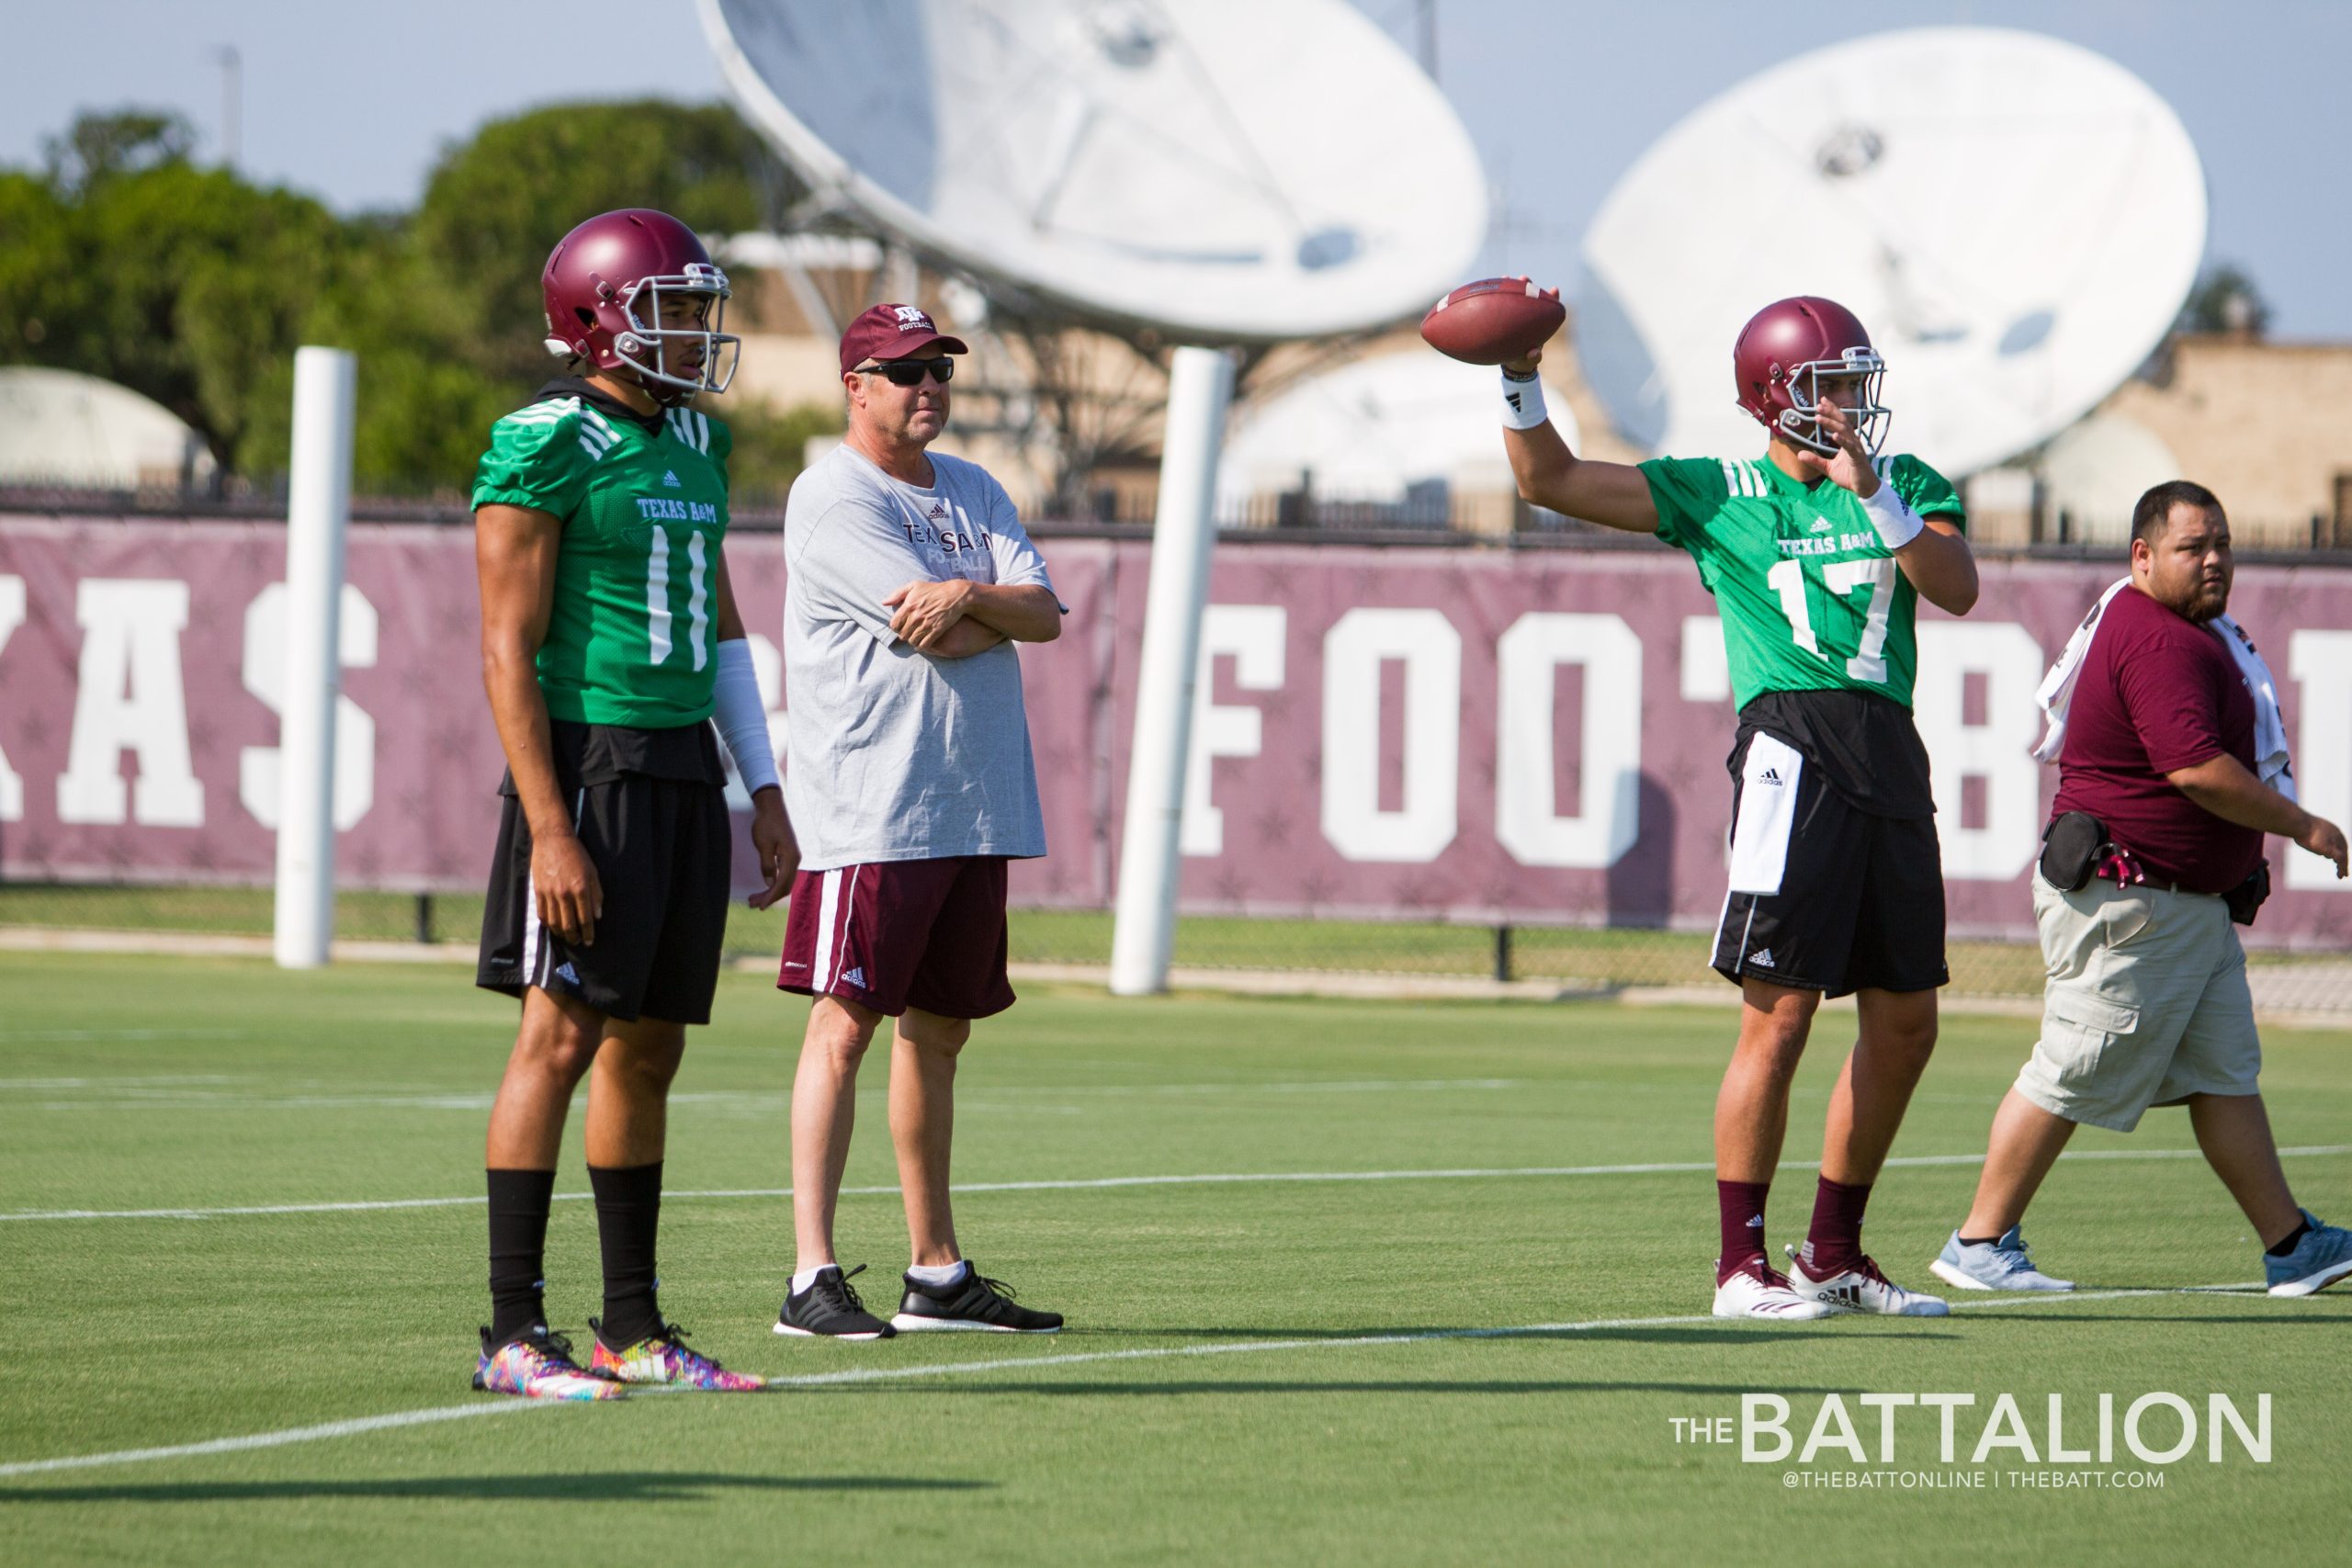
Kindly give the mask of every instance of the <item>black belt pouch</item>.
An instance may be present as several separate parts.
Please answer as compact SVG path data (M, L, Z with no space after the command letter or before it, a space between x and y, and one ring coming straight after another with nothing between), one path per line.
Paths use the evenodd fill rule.
M2055 818L2046 828L2039 864L2041 876L2053 887L2064 892L2076 892L2086 886L2109 840L2099 820L2085 811L2068 811Z

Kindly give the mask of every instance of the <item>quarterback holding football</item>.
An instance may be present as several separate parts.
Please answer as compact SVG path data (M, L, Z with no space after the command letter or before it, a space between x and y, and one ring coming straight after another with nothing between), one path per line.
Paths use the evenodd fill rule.
M1729 882L1712 964L1743 992L1738 1040L1719 1093L1713 1125L1722 1244L1716 1265L1715 1316L1793 1320L1846 1312L1939 1316L1947 1304L1893 1284L1860 1247L1862 1212L1937 1038L1937 988L1946 983L1944 897L1927 754L1911 718L1917 600L1965 615L1979 593L1960 499L1943 477L1914 457L1880 455L1890 411L1880 400L1886 366L1854 314L1826 299L1796 297L1765 306L1739 333L1733 355L1737 400L1768 433L1761 457L1657 458L1635 466L1578 459L1547 419L1532 352L1502 360L1505 442L1522 498L1614 529L1654 535L1690 555L1719 609L1740 724L1729 761L1735 796ZM1821 1000L1855 994L1860 1034L1829 1101L1814 1217L1785 1276L1770 1264L1762 1215L1785 1135L1790 1085Z

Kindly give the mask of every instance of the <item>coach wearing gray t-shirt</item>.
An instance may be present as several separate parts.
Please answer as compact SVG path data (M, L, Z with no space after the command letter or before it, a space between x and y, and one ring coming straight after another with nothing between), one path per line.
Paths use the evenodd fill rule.
M784 789L803 853L790 901L779 988L814 998L792 1096L793 1188L798 1263L775 1332L865 1340L931 1328L1051 1333L1062 1318L1022 1306L962 1257L948 1197L954 1079L972 1019L1001 1012L1015 1000L1006 976L1006 862L1046 852L1014 643L1056 638L1062 614L1045 565L1002 487L977 465L925 450L946 427L954 358L968 350L912 305L879 304L856 318L840 342L849 424L842 446L802 473L788 497L784 663L790 732ZM899 1310L888 1323L867 1312L836 1261L832 1224L852 1130L857 1069L882 1019L896 1018L888 1105L913 1254Z

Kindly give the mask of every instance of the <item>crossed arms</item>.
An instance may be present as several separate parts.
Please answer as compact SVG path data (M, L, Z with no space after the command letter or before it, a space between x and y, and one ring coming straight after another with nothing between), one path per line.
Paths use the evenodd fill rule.
M1013 586L981 583L957 578L936 581L919 580L906 584L884 598L884 605L892 611L891 631L921 652L940 659L965 659L1005 641L1046 642L1057 638L1061 628L1061 609L1051 589L1039 585Z

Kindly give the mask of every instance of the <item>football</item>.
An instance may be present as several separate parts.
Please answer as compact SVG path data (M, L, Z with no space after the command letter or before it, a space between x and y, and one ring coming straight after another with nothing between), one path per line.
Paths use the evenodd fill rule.
M1556 289L1542 289L1524 276L1482 279L1453 289L1423 317L1419 333L1432 347L1455 359L1477 365L1497 365L1529 355L1548 340L1561 326L1566 314Z

